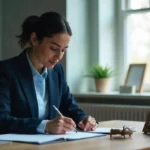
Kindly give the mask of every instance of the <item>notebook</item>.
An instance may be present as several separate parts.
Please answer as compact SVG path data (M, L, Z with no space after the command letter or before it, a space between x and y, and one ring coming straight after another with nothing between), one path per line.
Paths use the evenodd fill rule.
M41 144L54 142L59 141L65 141L78 140L82 139L98 137L106 135L104 134L91 133L81 132L76 132L78 133L72 132L67 132L69 133L59 135L53 134L36 134L32 135L26 134L4 134L0 135L0 141L8 141L23 142L30 143Z

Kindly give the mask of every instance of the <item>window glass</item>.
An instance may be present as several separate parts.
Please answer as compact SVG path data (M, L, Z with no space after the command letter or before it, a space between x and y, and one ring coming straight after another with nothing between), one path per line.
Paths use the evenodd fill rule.
M150 6L150 0L125 0L125 3L127 3L126 6L127 4L127 9L136 9L149 8Z
M127 34L126 38L128 49L131 55L130 57L131 61L131 63L147 63L147 68L145 81L146 83L150 83L150 12L146 12L148 13L140 13L132 14L127 16Z

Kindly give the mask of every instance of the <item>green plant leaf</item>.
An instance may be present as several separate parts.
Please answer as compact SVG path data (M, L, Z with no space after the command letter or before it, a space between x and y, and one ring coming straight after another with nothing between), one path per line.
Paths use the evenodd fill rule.
M108 78L113 76L116 75L116 71L112 69L112 68L107 66L103 67L100 65L95 65L93 66L89 69L87 75L86 73L85 77L100 78Z

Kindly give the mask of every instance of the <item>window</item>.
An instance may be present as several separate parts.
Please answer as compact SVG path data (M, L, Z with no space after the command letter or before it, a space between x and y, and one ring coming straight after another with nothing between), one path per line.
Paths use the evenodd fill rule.
M130 10L130 9L134 10L148 8L150 7L150 0L124 0L125 5L125 9Z
M127 51L127 60L129 60L125 63L147 63L147 67L146 74L144 82L145 82L145 88L144 88L146 91L146 84L148 87L150 92L150 0L122 0L123 4L122 6L123 6L122 10L124 18L123 22L124 28L124 34L123 38L124 38L125 51Z

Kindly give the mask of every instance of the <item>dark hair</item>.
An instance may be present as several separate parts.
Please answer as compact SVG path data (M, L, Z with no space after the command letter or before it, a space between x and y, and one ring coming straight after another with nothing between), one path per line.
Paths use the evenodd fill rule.
M42 41L44 37L51 37L55 34L60 33L68 33L71 37L72 33L71 29L68 23L64 17L59 14L55 12L49 12L42 14L40 17L36 16L30 16L26 18L21 27L22 27L22 33L16 37L19 38L19 43L22 48L24 48L25 45L30 42L30 36L32 32L35 32L38 40L41 41Z

